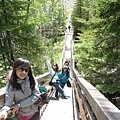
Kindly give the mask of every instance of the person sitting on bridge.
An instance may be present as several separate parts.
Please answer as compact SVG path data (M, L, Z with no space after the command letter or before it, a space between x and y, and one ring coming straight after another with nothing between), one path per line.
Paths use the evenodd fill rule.
M58 64L57 63L53 63L51 66L51 64L47 58L47 57L44 56L44 60L46 61L47 66L50 73L53 78L52 79L52 87L53 85L56 89L55 96L58 100L58 92L61 94L64 99L65 99L69 98L65 95L65 93L61 87L59 81L60 81L58 77L59 69Z
M39 99L40 93L39 91L37 82L32 72L32 67L31 69L30 63L29 61L23 58L19 58L14 62L13 69L12 71L11 71L9 76L6 77L9 79L6 85L5 98L5 104L3 108L1 109L0 114L0 120L4 120L6 119L9 111L11 111L13 113L18 113L18 116L19 120L39 120L39 116L40 112L39 111L39 107L35 102ZM2 119L1 118L2 116Z
M69 86L70 88L70 83L71 85L70 80L72 80L72 77L71 76L69 67L67 65L63 65L61 72L59 72L58 76L60 80L60 84L63 89L65 85L68 81L69 82Z

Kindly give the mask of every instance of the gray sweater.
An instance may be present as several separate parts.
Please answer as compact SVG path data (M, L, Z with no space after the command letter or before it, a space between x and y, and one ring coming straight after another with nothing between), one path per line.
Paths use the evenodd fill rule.
M8 111L11 108L13 104L18 104L19 102L21 106L19 110L20 113L27 116L31 115L38 111L38 107L37 104L33 104L39 99L40 93L37 85L36 83L35 89L32 91L30 87L30 84L29 77L26 77L26 80L23 80L17 79L17 82L21 84L22 90L13 90L12 86L8 83L10 82L7 83L6 88L5 100L5 104L3 108L1 108ZM35 82L37 83L37 81Z

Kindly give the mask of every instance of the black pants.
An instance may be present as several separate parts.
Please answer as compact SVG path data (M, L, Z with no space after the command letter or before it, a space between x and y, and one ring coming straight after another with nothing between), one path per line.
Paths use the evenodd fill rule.
M38 107L38 112L35 113L30 120L40 120L40 107Z

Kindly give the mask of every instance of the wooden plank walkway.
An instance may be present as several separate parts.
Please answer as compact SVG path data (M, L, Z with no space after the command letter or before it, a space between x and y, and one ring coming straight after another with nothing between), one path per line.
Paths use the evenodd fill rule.
M70 97L67 99L63 99L60 97L59 99L55 99L54 94L53 95L50 100L43 113L41 113L41 117L40 120L74 120L73 105L72 92L73 94L72 89L72 87L70 88L66 86L65 85L64 90L66 95ZM72 32L68 32L67 34L66 32L65 39L65 44L64 48L65 46L64 57L63 55L64 59L63 61L67 60L65 59L70 59L71 61L71 55L72 57L71 53L72 45Z
M69 96L69 98L67 99L62 99L61 96L58 100L54 98L56 97L53 97L56 95L52 94L54 95L51 97L51 99L44 112L43 115L42 115L40 120L73 120L73 111L72 96L72 88L70 88L66 86L65 86L64 90L67 96Z

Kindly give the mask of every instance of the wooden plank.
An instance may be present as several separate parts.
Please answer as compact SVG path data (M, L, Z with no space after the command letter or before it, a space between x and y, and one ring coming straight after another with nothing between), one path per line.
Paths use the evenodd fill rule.
M41 117L41 119L39 120L73 120L73 106L72 101L73 103L72 98L73 100L72 95L72 88L67 88L69 87L65 86L64 90L67 96L69 96L69 98L67 99L62 99L61 97L58 99L57 99L53 96L55 96L53 93L53 95L50 100L50 101Z
M5 92L5 88L1 88L0 91L0 107L2 107L4 103L4 98Z
M81 118L81 120L87 120L86 117L85 110L84 110L82 101L78 93L76 83L75 85L75 81L73 85L74 85L74 86L76 97L78 104L80 112Z

